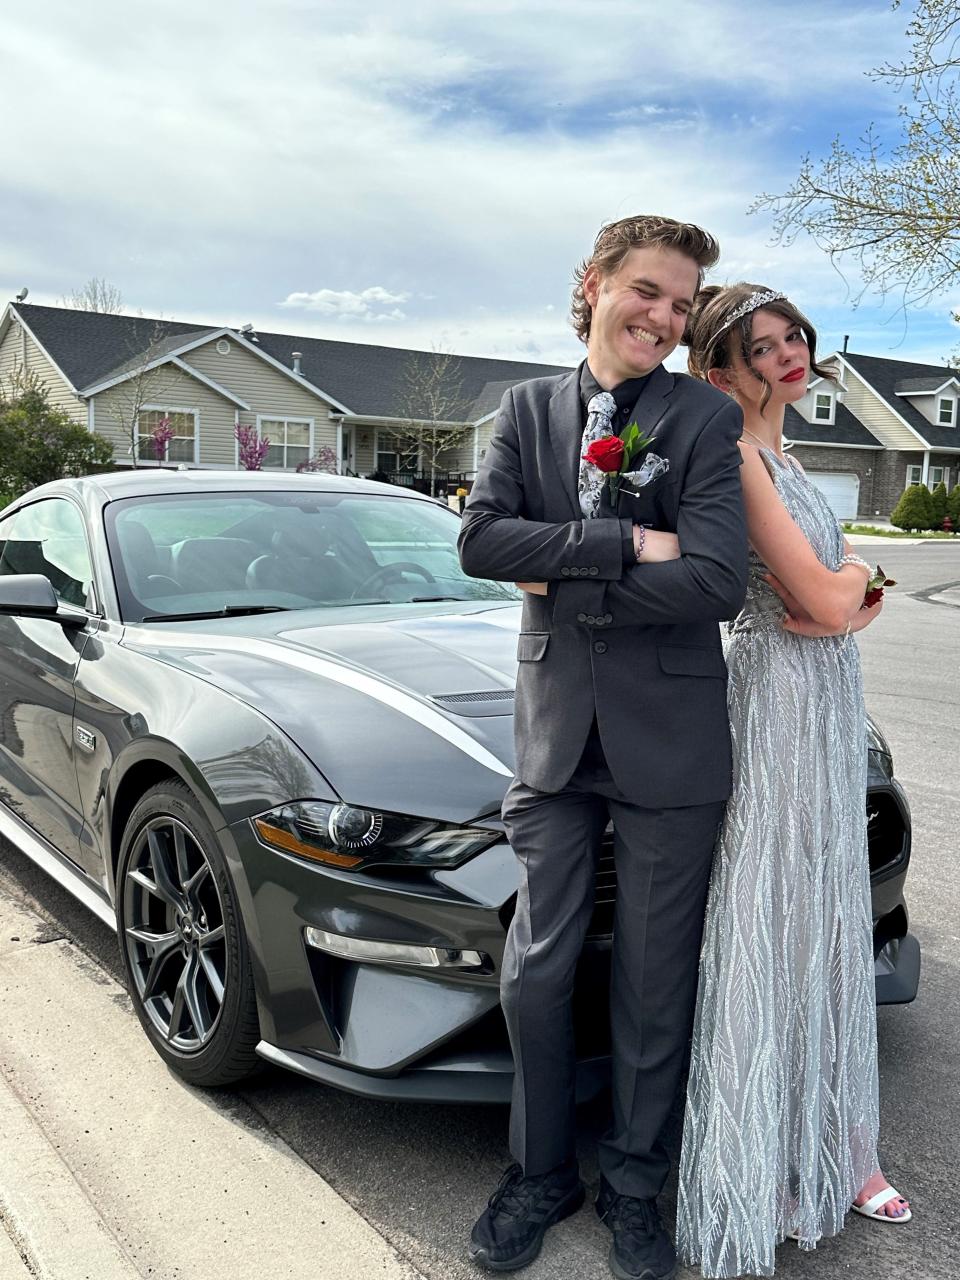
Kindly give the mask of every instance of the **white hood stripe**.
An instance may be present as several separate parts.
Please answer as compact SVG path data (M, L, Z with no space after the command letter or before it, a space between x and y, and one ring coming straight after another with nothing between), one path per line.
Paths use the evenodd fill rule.
M408 694L367 674L344 667L328 659L305 653L300 650L245 637L231 637L229 641L212 640L205 635L202 640L185 636L165 636L161 645L138 643L137 647L161 653L167 648L193 650L199 654L205 651L247 654L314 674L355 690L410 718L489 770L501 776L512 778L514 772L484 747L437 711Z

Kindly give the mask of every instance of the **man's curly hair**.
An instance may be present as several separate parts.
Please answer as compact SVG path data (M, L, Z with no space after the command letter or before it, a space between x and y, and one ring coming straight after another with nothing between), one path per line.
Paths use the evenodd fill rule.
M693 260L699 268L698 288L702 285L704 272L715 265L719 258L719 245L713 236L698 226L658 215L636 215L603 226L597 236L591 256L581 262L575 272L575 284L571 306L571 321L579 338L586 344L590 334L592 310L583 293L583 278L589 267L596 266L602 276L615 274L631 249L650 247L676 250Z

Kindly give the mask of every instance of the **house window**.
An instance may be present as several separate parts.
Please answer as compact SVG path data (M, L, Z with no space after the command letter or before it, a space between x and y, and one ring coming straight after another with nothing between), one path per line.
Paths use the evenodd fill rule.
M163 457L158 461L193 463L197 461L197 432L195 411L151 406L140 410L138 415L137 458L142 461L157 461L153 431L166 419L173 434L167 444Z
M942 425L954 426L954 417L955 401L950 397L945 397L938 400L938 423Z
M828 422L832 420L833 406L833 396L829 393L817 393L815 396L814 411L814 421Z
M293 419L260 417L257 424L259 436L269 438L270 446L263 463L264 469L275 469L294 470L298 464L310 458L313 423L311 419Z
M378 430L376 434L375 453L375 469L389 475L397 473L415 473L419 467L419 450L414 442L387 431L382 432Z
M950 467L942 466L930 466L928 473L927 486L931 490L943 482L949 489ZM922 465L908 465L906 485L918 484L922 482Z

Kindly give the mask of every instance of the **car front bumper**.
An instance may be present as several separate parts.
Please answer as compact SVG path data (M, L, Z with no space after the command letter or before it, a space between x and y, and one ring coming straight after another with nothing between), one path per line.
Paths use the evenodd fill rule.
M454 1103L509 1102L514 1067L499 1000L499 973L520 874L514 853L504 838L457 869L424 873L375 871L359 874L322 868L262 846L245 820L226 830L256 977L262 1038L257 1050L264 1059L308 1077L363 1096ZM867 810L874 813L870 843L877 1002L904 1003L914 998L919 978L920 948L908 929L903 887L910 855L910 817L903 791L892 778L872 778ZM597 907L578 970L574 1001L578 1056L578 1100L596 1096L609 1080L609 1030L606 995L609 986L610 930L616 879L609 847L597 873ZM339 939L362 939L442 957L432 968L404 963L357 961L337 953ZM463 955L483 962L458 967Z

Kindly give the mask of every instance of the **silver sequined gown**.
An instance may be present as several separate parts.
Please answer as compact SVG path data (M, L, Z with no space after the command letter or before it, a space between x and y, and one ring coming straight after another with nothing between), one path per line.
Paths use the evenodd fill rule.
M775 1246L791 1231L800 1231L801 1248L840 1230L851 1202L877 1166L878 1102L876 1027L870 894L864 807L867 753L860 661L854 638L800 638L780 628L781 603L762 578L765 568L753 554L745 610L730 627L728 700L734 751L734 779L714 868L707 908L680 1167L677 1231L680 1257L710 1277L773 1274ZM822 495L794 464L762 451L781 498L824 564L835 570L844 551L841 530Z

